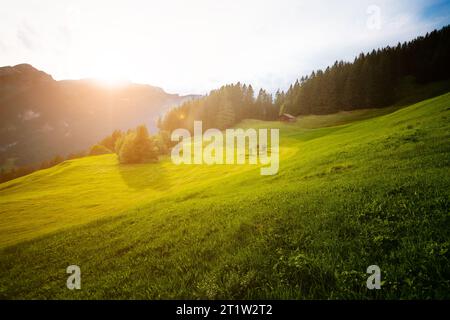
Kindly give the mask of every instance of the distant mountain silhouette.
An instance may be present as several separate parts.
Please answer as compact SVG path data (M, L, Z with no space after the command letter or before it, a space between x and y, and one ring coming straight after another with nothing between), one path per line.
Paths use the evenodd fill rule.
M150 129L155 129L155 120L169 108L197 96L181 96L164 92L161 88L146 85L127 83L113 88L105 86L93 80L73 80L55 81L50 75L27 64L20 64L15 66L0 67L0 166L7 158L16 158L16 164L28 164L40 162L56 155L63 155L85 149L110 133L115 129L128 129L144 122Z

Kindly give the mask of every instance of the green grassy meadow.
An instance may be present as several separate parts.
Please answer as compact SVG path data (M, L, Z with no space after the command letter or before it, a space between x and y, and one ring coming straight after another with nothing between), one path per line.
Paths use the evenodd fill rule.
M385 299L450 298L450 93L406 107L353 111L324 116L306 116L292 124L251 120L241 123L238 127L280 128L280 169L276 176L261 176L258 165L173 165L169 157L153 164L119 165L115 155L103 155L67 161L55 167L0 184L0 298L13 299L260 299ZM71 291L66 288L66 267L73 264L81 266L82 289ZM367 267L374 264L380 266L382 274L382 290L366 289Z

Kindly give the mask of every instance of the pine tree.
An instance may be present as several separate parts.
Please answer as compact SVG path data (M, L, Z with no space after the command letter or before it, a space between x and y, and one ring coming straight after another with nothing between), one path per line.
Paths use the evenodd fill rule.
M228 128L230 128L235 122L235 114L231 104L229 101L225 101L223 102L222 102L217 115L217 128L222 130Z

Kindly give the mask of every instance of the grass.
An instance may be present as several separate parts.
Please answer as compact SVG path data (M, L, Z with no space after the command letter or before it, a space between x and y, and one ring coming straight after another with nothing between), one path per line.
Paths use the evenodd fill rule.
M239 166L173 165L168 158L156 164L121 166L113 154L74 160L0 185L0 298L83 299L241 298L342 299L450 298L450 190L450 93L400 109L396 108L345 112L333 115L305 117L293 124L247 120L240 127L280 127L280 172L274 176L261 176L257 166ZM80 265L82 274L82 290L71 291L66 288L66 267L72 264ZM374 264L380 266L382 273L382 289L371 291L366 289L367 267Z

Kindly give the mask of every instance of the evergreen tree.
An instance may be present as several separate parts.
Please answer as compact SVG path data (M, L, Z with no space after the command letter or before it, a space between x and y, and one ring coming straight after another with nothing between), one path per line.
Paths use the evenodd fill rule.
M231 127L235 122L235 113L230 102L229 101L226 101L222 102L217 115L217 128L222 130Z

